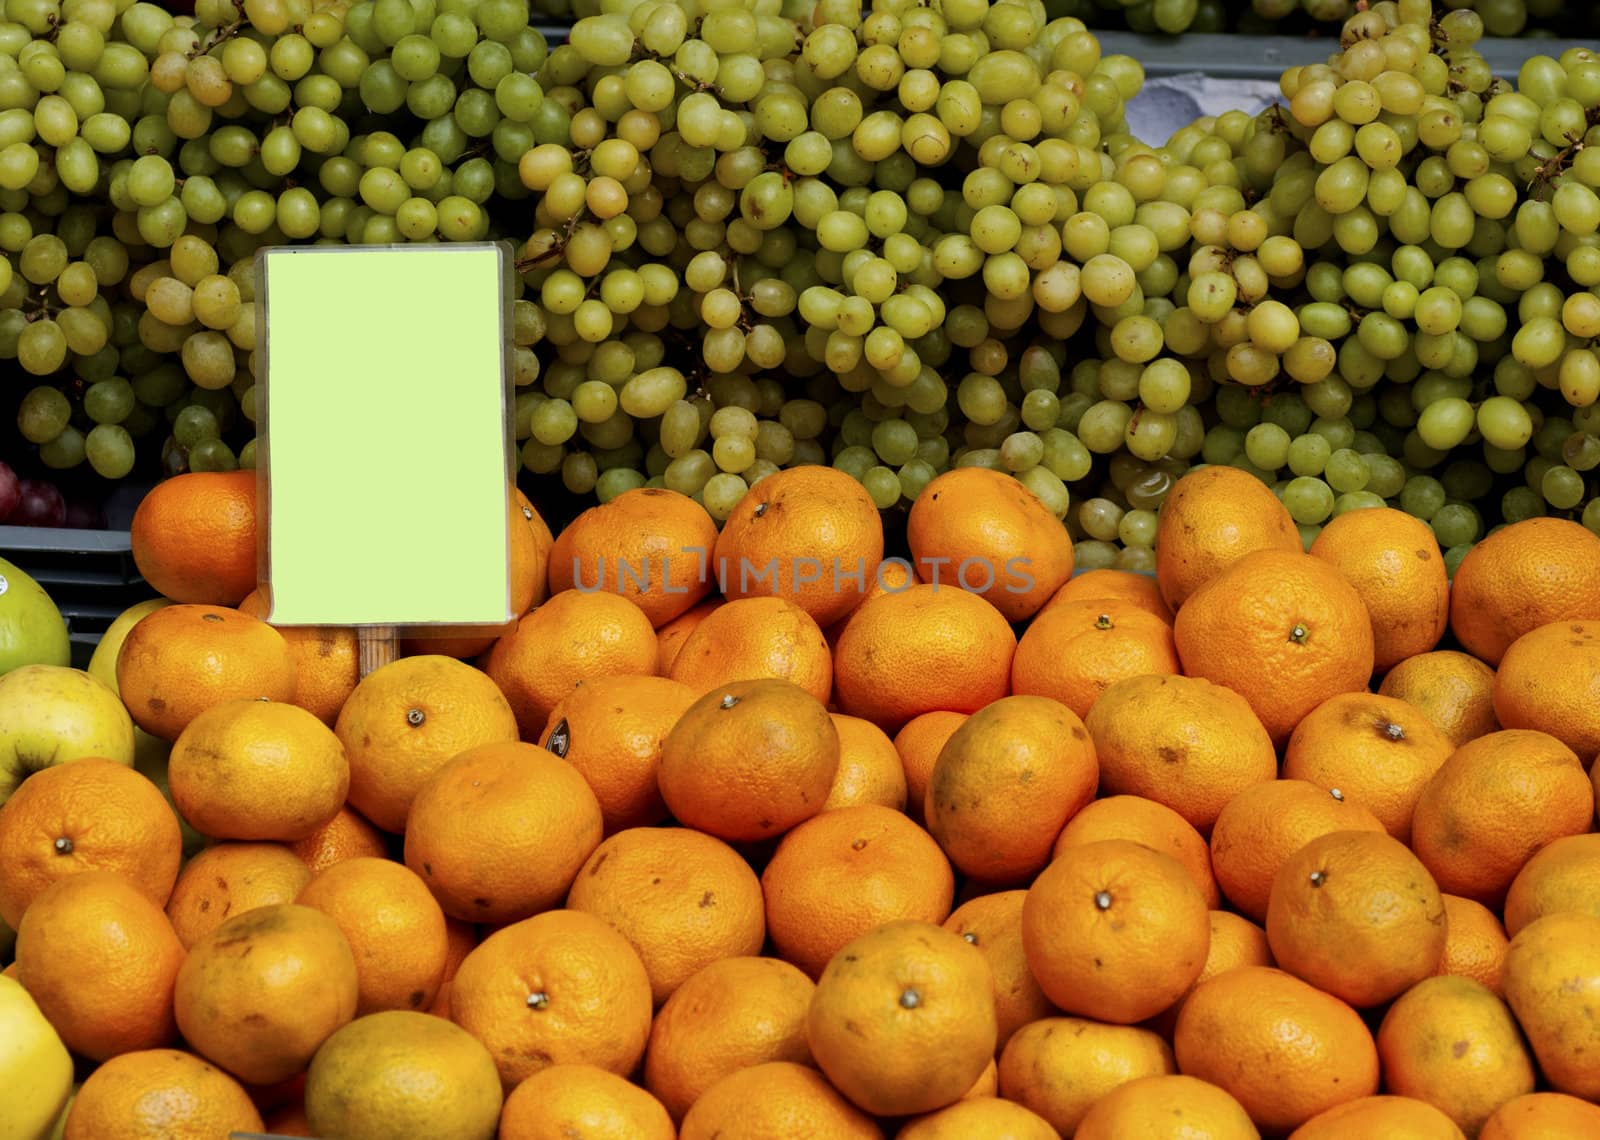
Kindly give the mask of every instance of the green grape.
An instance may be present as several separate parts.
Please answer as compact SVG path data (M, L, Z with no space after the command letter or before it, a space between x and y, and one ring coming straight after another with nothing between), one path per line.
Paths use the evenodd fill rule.
M1282 497L1284 505L1297 523L1304 526L1317 525L1327 520L1333 513L1335 498L1333 489L1321 479L1310 476L1297 476L1284 486Z

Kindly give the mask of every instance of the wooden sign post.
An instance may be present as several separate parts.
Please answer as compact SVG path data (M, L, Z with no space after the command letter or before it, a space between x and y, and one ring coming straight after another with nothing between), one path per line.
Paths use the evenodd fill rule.
M259 253L256 267L260 572L273 624L357 627L362 676L397 657L400 632L427 634L429 626L502 628L511 622L508 518L516 452L510 420L512 256L504 242L417 245L272 247Z

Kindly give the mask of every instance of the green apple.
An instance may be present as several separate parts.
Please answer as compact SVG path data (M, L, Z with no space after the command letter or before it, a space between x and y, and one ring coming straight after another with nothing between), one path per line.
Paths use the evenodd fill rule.
M0 676L20 666L32 664L68 665L72 657L67 624L59 610L47 593L33 578L4 558L0 558Z
M74 1066L69 1052L26 990L12 978L0 976L0 1088L6 1089L6 1111L0 1114L0 1140L42 1140L50 1136L74 1087Z
M0 804L4 803L27 776L43 768L91 755L131 766L134 762L135 744L132 721L116 692L85 671L54 665L27 665L0 676Z

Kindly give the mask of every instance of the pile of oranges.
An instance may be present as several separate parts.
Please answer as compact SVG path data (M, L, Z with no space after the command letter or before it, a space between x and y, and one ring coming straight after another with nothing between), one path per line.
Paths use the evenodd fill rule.
M0 918L18 929L14 973L87 1074L65 1117L65 1140L217 1139L236 1129L353 1140L396 1136L472 1140L881 1140L1595 1139L1600 1123L1600 539L1575 522L1541 517L1500 529L1471 550L1451 580L1429 527L1387 507L1339 515L1308 548L1272 492L1233 468L1201 467L1177 483L1160 512L1155 577L1103 569L1075 575L1067 532L1020 483L985 469L957 469L931 482L909 513L906 557L887 557L880 515L855 479L822 466L764 478L720 528L693 500L664 489L631 490L553 534L519 494L513 513L514 628L409 640L400 659L359 677L353 631L270 627L254 575L252 474L185 474L157 486L134 521L135 558L164 597L112 643L121 701L163 764L79 758L33 774L0 809Z

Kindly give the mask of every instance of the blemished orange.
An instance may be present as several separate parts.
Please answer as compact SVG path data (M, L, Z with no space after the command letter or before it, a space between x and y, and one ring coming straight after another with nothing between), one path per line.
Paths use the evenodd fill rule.
M549 751L518 741L481 744L456 754L424 784L413 801L404 841L404 863L423 879L448 916L475 923L505 923L525 918L561 903L580 868L604 837L600 803L579 772Z
M165 914L133 882L110 870L87 870L52 883L33 900L17 927L15 949L18 979L70 1050L95 1061L171 1043L177 1033L172 1011L174 983L186 953Z
M1585 759L1600 753L1600 620L1552 622L1523 634L1506 649L1495 675L1493 698L1497 721L1505 728L1537 729L1555 737Z
M1294 1131L1287 1140L1339 1140L1353 1136L1382 1137L1386 1140L1466 1140L1466 1135L1451 1118L1427 1101L1399 1095L1375 1095L1340 1105L1319 1114Z
M994 1058L997 1031L993 978L985 957L961 936L923 921L906 920L884 923L846 944L822 972L808 1010L807 1032L814 1059L829 1081L861 1110L879 1116L902 1116L929 1112L959 1100Z
M1266 930L1234 912L1214 909L1209 912L1210 940L1205 963L1196 981L1195 986L1230 969L1245 965L1275 967ZM1147 1024L1170 1040L1178 1016L1188 997L1187 993Z
M919 584L863 602L840 634L834 656L835 692L841 712L869 719L891 733L920 714L936 710L972 713L1009 693L1011 667L1017 637L1001 612L983 597L948 585Z
M1021 914L1027 891L1022 888L974 896L954 910L942 925L977 947L988 961L994 978L997 1024L997 1049L1003 1050L1013 1035L1023 1026L1058 1012L1043 992L1028 965L1022 934Z
M927 786L934 765L944 745L970 714L936 709L922 714L905 723L893 737L895 748L901 759L907 790L905 812L912 820L920 824L924 821L923 812Z
M1500 528L1472 546L1452 577L1450 627L1463 649L1496 668L1510 644L1529 631L1555 621L1600 620L1600 537L1573 520L1538 516Z
M1095 598L1067 604L1034 619L1020 639L1012 662L1012 693L1049 696L1066 704L1078 717L1085 717L1108 687L1123 679L1151 675L1171 675L1181 672L1170 623L1131 606L1121 615L1112 614L1108 605L1099 613L1083 612L1082 603L1098 609Z
M273 842L243 842L226 841L209 845L187 861L181 870L165 909L183 945L190 948L228 919L258 907L292 902L313 876L311 868L286 845Z
M352 628L317 626L274 626L290 647L296 665L296 685L293 703L310 712L330 727L335 723L339 710L360 679L356 630ZM245 597L237 607L242 613L266 621L269 608L262 590L258 588Z
M548 566L555 539L548 524L525 493L518 487L512 486L513 498L534 539L534 552L539 572L534 574L534 589L529 608L542 604L549 597Z
M766 936L761 884L751 866L729 845L704 833L681 827L643 827L623 830L602 841L582 866L568 894L566 907L600 917L625 936L638 953L650 977L654 1002L663 1003L684 981L706 965L723 958L759 954Z
M1220 906L1220 893L1211 866L1210 850L1204 837L1176 811L1156 801L1133 795L1114 795L1095 800L1074 815L1060 831L1053 848L1053 857L1069 846L1106 839L1126 839L1138 842L1176 858L1190 874L1210 909Z
M279 702L244 699L215 704L194 718L178 737L170 753L167 772L169 789L179 813L200 833L215 839L300 841L331 821L344 804L350 783L350 769L343 745L332 729L307 710Z
M334 919L310 907L291 903L262 907L234 916L192 947L178 974L174 997L177 1025L185 1040L198 1053L248 1084L267 1085L291 1078L305 1069L324 1040L354 1018L358 1000L358 968L350 946Z
M1499 917L1482 903L1446 892L1442 895L1446 917L1446 944L1438 969L1439 974L1466 977L1480 982L1496 994L1503 996L1503 965L1509 939Z
M178 819L160 789L148 778L127 766L107 759L88 757L42 768L24 780L0 808L0 900L0 919L14 930L31 901L54 881L89 870L108 870L123 875L160 908L170 896L179 871L182 843Z
M1478 1140L1582 1140L1600 1133L1600 1105L1565 1094L1554 1092L1535 1092L1515 1099L1504 1105L1491 1116L1478 1136Z
M788 1061L774 1061L739 1069L722 1078L706 1091L684 1117L677 1140L757 1140L764 1137L802 1136L819 1140L884 1140L884 1132L872 1118L848 1101L814 1068Z
M649 976L638 954L622 935L594 915L558 908L503 927L488 936L464 958L451 983L451 1018L490 1048L507 1091L537 1071L562 1062L592 1064L623 1077L631 1074L642 1058L650 1029L653 1007Z
M1411 846L1443 890L1496 906L1523 864L1541 847L1560 836L1580 834L1591 829L1595 808L1593 790L1578 756L1554 738L1536 731L1507 729L1481 737L1456 750L1423 789L1414 813Z
M992 1096L966 1098L948 1107L911 1120L897 1134L896 1140L1060 1140L1058 1131L1040 1115L1018 1104Z
M1560 912L1540 917L1521 929L1509 942L1503 974L1505 997L1527 1040L1550 1088L1591 1101L1600 1101L1600 1069L1593 1061L1600 1049L1600 916L1579 912Z
M616 1140L676 1140L675 1125L660 1101L644 1089L605 1069L585 1064L552 1065L520 1082L506 1099L499 1121L498 1140Z
M824 805L824 810L870 803L904 811L907 800L907 784L904 766L893 742L885 732L869 721L837 713L829 713L840 739L840 757L833 784Z
M667 675L691 688L697 696L734 681L771 677L791 682L824 703L830 698L833 682L833 662L825 637L816 622L796 604L780 597L754 597L730 600L703 619L687 636Z
M715 583L711 570L711 553L719 538L716 523L701 504L686 495L665 488L643 487L623 492L615 498L584 510L557 535L549 559L548 582L553 595L569 590L616 593L637 605L656 629L681 615L710 593Z
M341 710L334 731L344 745L351 770L349 804L379 828L392 833L403 832L412 800L420 788L448 759L475 745L518 739L517 721L510 705L495 683L474 667L445 655L404 657L380 667L363 677Z
M1172 809L1203 834L1208 834L1226 805L1250 786L1276 778L1279 763L1271 738L1247 700L1232 690L1201 678L1158 675L1126 679L1109 687L1084 721L1095 745L1102 795L1138 795Z
M1399 997L1385 1014L1375 1037L1387 1091L1431 1103L1468 1135L1477 1135L1488 1118L1507 1101L1534 1091L1538 1075L1509 1007L1485 985L1467 977L1436 976L1418 983Z
M656 673L664 677L670 676L672 665L689 635L703 619L726 602L721 596L714 596L703 600L676 618L657 628L658 655Z
M127 634L116 661L118 691L136 725L162 740L173 741L198 714L217 704L244 697L292 703L296 689L296 667L293 653L280 632L260 620L228 607L177 603L156 610L139 620Z
M265 1127L262 1117L244 1087L237 1080L190 1052L173 1049L156 1049L125 1053L100 1065L84 1080L75 1097L65 1123L64 1140L210 1140L236 1132L258 1131Z
M1048 1121L1062 1136L1072 1136L1092 1106L1118 1086L1143 1077L1176 1073L1176 1066L1170 1046L1156 1033L1145 1027L1116 1025L1075 1017L1045 1016L1018 1028L1000 1054L998 1069L999 1094L1034 1111Z
M1262 1131L1285 1132L1342 1103L1378 1093L1380 1073L1376 1044L1359 1014L1346 1003L1279 969L1244 965L1218 975L1197 986L1180 1011L1174 1035L1174 1051L1180 1072L1214 1083L1235 1097Z
M907 539L919 578L930 582L937 571L941 581L983 592L1010 622L1022 621L1034 616L1071 576L1074 565L1073 546L1064 526L1036 495L1011 474L980 467L962 467L945 472L929 482L913 503L907 519Z
M1242 1104L1219 1086L1182 1074L1144 1076L1118 1086L1099 1100L1085 1115L1074 1135L1074 1140L1125 1140L1136 1136L1143 1140L1257 1140L1261 1136Z
M445 916L426 885L412 870L388 859L362 857L343 861L315 875L295 901L331 916L349 943L356 960L358 983L357 1016L395 1009L428 1010L441 983L450 947Z
M1354 830L1332 832L1311 840L1285 861L1274 878L1264 925L1276 965L1355 1007L1366 1008L1381 1005L1435 972L1444 949L1446 919L1439 889L1423 865L1404 844L1385 833Z
M1174 614L1162 594L1159 583L1152 575L1114 568L1100 568L1077 573L1062 585L1036 616L1040 616L1055 606L1081 599L1115 599L1130 602L1171 624Z
M737 956L714 961L687 979L659 1009L652 1024L642 1075L645 1087L661 1101L674 1121L679 1121L701 1095L723 1077L744 1068L775 1061L809 1064L812 1058L806 1036L806 1018L815 983L798 968L776 957Z
M823 628L843 619L858 605L877 573L885 549L881 515L861 482L847 473L822 464L787 468L765 478L739 501L717 535L711 564L719 589L729 599L774 595L793 602Z
M1399 699L1365 692L1334 695L1305 715L1293 731L1285 749L1281 775L1285 779L1301 779L1327 789L1335 789L1373 812L1391 835L1403 842L1409 841L1415 804L1426 784L1456 747L1421 711Z
M1268 780L1241 791L1220 813L1210 835L1212 867L1223 895L1243 914L1259 923L1265 919L1272 885L1282 864L1304 845L1320 835L1343 830L1385 831L1381 822L1366 808L1301 779Z
M954 878L950 864L934 839L900 813L880 805L864 805L825 812L795 827L779 843L761 877L768 933L777 954L815 978L846 944L884 922L909 918L937 924L949 917L954 891Z
M1066 1013L1118 1024L1133 1024L1162 1012L1193 986L1207 958L1210 930L1207 903L1182 862L1131 840L1107 839L1066 848L1029 886L1022 913L1022 932L1028 964L1046 995Z
M766 678L729 683L701 695L682 715L664 740L658 774L659 790L669 810L680 823L731 842L763 840L777 836L821 811L837 772L840 739L826 708L814 695L789 681Z
M343 860L360 857L384 857L388 854L387 842L383 833L351 807L344 805L330 820L303 839L289 845L291 851L305 861L314 874Z
M1246 472L1222 465L1210 465L1186 474L1172 485L1159 510L1156 539L1156 577L1165 601L1177 613L1197 589L1248 553L1262 549L1299 553L1304 549L1297 527L1283 504L1262 482Z
M227 472L187 472L161 480L142 497L130 523L130 549L137 570L151 587L174 602L235 607L257 584L256 528L257 474L253 469Z
M1387 672L1377 690L1380 695L1399 698L1419 709L1457 746L1500 728L1493 706L1494 670L1476 658L1456 650L1434 650L1402 661Z
M1448 628L1450 584L1440 548L1429 524L1396 508L1383 507L1340 514L1323 525L1308 552L1333 564L1356 587L1368 609L1373 630L1375 669L1383 672L1406 658L1433 650Z
M986 884L1010 885L1024 882L1050 861L1053 844L1065 823L1094 798L1099 781L1095 747L1082 721L1068 707L1049 697L1020 695L1000 698L972 715L947 741L933 766L924 800L924 824L962 874Z
M606 834L659 823L668 815L656 781L662 745L667 733L697 697L693 690L668 678L653 676L610 676L580 684L553 709L538 744L573 766L590 786L600 804Z
M484 658L484 672L499 687L514 712L522 739L532 741L540 738L552 709L580 683L611 675L651 675L656 669L658 650L656 635L648 617L636 605L616 594L573 590L555 594L549 600L520 619L514 628L497 639Z
M1576 911L1600 916L1600 832L1556 838L1533 855L1518 872L1508 889L1504 904L1504 921L1506 934L1513 937L1525 926L1544 915L1564 911Z
M1180 610L1173 626L1177 649L1185 672L1234 689L1248 701L1276 745L1284 743L1302 717L1334 694L1366 690L1373 671L1373 640L1370 619L1359 593L1332 564L1304 553L1264 550L1245 555L1192 594Z

